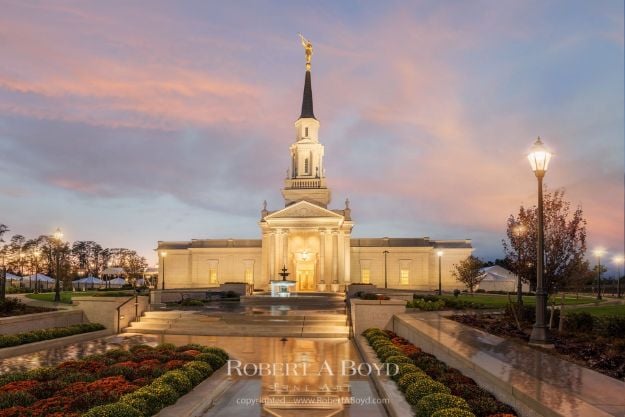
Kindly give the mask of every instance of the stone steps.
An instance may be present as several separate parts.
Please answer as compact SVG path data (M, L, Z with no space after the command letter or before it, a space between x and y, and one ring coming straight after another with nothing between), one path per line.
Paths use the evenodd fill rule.
M237 315L209 316L190 311L151 311L144 314L139 321L132 322L123 331L134 333L158 334L211 335L234 336L278 336L301 337L325 337L342 338L350 336L345 315L337 314L302 315L285 315L281 316L263 315Z

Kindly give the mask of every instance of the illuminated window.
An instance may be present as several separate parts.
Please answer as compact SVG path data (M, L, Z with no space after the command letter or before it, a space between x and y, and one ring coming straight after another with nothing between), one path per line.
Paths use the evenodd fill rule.
M253 283L253 268L251 267L246 267L244 273L245 282L249 283L249 284Z
M409 283L409 270L407 269L401 269L400 272L400 285L408 285Z
M217 269L215 268L216 269L211 268L210 270L209 268L209 283L212 284L217 284L218 282Z
M362 270L361 268L361 283L366 284L370 283L370 269L366 268L367 269L363 268Z

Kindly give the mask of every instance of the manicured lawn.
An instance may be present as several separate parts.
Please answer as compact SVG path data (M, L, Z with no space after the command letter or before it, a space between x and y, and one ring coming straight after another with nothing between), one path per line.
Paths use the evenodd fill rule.
M72 303L72 296L119 296L123 292L117 291L106 292L102 291L79 291L75 292L69 291L62 291L61 294L61 303L70 304ZM42 301L53 302L54 298L54 291L49 293L29 294L25 297L29 298ZM129 291L122 294L127 295L131 295L133 293Z
M618 305L605 305L582 307L577 307L568 309L564 308L564 314L572 312L587 312L595 316L625 316L625 305L622 304Z
M464 294L459 295L458 299L472 302L484 305L485 307L494 309L503 308L508 304L508 296L496 294L480 294L482 293L470 295ZM568 305L587 304L592 303L596 300L591 297L586 297L566 296L563 304ZM536 296L523 296L523 301L525 305L535 305ZM453 299L454 295L444 295L443 298ZM514 303L516 300L516 295L509 296ZM557 296L557 304L561 304L561 296Z

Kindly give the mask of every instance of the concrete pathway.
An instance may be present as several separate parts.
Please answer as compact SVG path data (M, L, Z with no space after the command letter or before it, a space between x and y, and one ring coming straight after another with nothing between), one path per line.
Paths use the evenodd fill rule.
M492 335L445 318L443 313L420 313L416 314L400 314L395 317L394 326L397 332L425 350L434 354L482 383L513 400L521 399L536 409L541 410L539 415L574 417L625 417L625 382L608 377L599 373L513 341Z

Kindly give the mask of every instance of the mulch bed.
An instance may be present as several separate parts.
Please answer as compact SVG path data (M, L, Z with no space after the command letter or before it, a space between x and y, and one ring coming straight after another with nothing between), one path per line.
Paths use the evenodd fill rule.
M556 349L544 349L532 346L544 352L555 355L560 358L591 369L613 378L625 381L625 338L621 337L604 337L586 333L560 333L556 330L552 330L553 342ZM471 314L461 315L457 314L448 317L458 322L487 332L501 337L513 339L527 345L532 328L532 323L521 323L522 330L518 329L513 319L501 314Z

